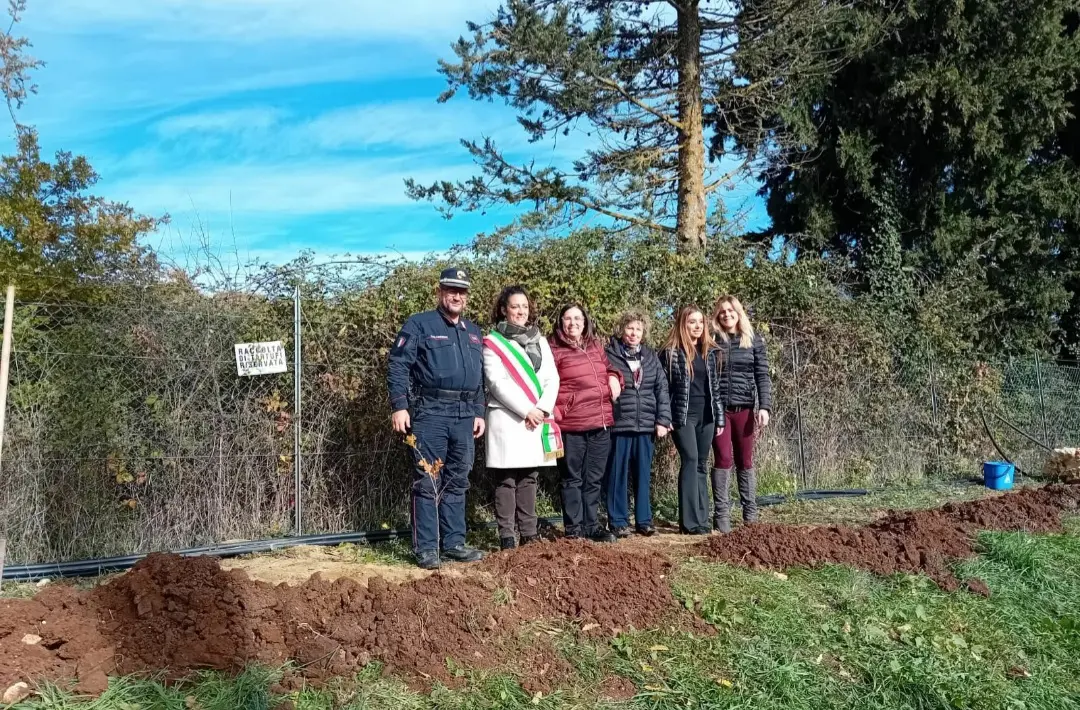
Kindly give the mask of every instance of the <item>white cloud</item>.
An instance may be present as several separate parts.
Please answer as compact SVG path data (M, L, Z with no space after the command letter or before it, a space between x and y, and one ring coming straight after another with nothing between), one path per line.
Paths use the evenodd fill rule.
M147 38L191 41L211 39L244 44L272 40L309 39L345 39L354 41L375 38L407 38L438 42L444 46L466 30L465 20L485 20L498 4L486 0L318 0L164 0L48 0L33 5L27 14L34 22L46 22L64 31L81 32L88 26L113 28L123 26L134 29Z
M459 139L473 135L512 134L514 127L513 113L500 111L498 106L481 107L463 102L440 104L432 99L377 103L351 107L325 113L306 124L299 130L322 148L335 149L362 146L390 145L412 149L436 146L458 146Z
M264 107L251 107L238 109L183 114L167 117L154 126L155 133L166 138L174 138L189 133L231 133L266 130L276 125L281 118L281 112L276 109Z
M465 158L466 154L460 143L461 139L492 138L501 149L514 156L556 161L578 156L596 141L578 130L554 142L529 143L512 110L497 104L457 100L442 105L433 99L407 99L399 101L356 105L328 111L310 118L290 121L281 111L268 108L257 108L189 113L166 117L154 126L154 132L194 151L205 145L217 150L222 147L245 151L256 156L267 154L303 156L357 150L422 154L428 162L438 155L440 160Z
M331 160L314 163L272 163L229 166L209 166L183 173L155 176L140 175L110 184L108 192L139 210L154 214L162 212L178 213L195 212L213 215L276 215L282 217L353 211L415 204L405 196L404 179L411 176L422 182L459 177L471 170L471 166L450 166L439 168L419 166L395 159L353 161Z
M319 0L33 0L18 31L33 41L33 54L47 63L35 77L41 88L40 95L31 99L22 117L69 147L74 141L96 138L119 126L136 124L155 114L167 113L185 105L249 93L319 84L434 75L437 57L450 55L449 45L464 31L466 18L482 19L490 13L486 0L396 0L392 2Z

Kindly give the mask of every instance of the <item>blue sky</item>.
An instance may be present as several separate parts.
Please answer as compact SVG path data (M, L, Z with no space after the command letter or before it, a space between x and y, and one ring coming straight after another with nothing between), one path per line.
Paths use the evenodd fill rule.
M403 179L409 175L425 182L466 177L475 171L458 139L491 136L514 157L562 165L590 144L583 132L552 144L528 144L510 112L500 105L472 102L463 96L441 106L434 100L445 85L435 68L438 57L450 57L449 44L465 31L465 20L485 20L498 4L484 0L318 0L31 0L21 30L35 44L32 53L48 65L35 75L39 89L19 118L38 127L45 151L65 149L87 156L103 178L97 192L149 214L170 213L172 224L147 242L182 263L190 263L203 241L226 261L287 261L306 248L323 255L397 252L410 257L462 243L509 220L511 214L459 215L446 222L430 204L410 202L404 194ZM741 203L751 186L734 196Z

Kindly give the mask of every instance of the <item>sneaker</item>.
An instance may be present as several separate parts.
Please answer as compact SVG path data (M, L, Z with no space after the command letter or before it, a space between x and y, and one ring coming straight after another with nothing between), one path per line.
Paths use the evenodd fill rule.
M457 547L444 549L441 556L453 562L475 562L480 560L484 557L483 553L479 550L462 545Z
M629 537L633 534L631 528L628 526L619 526L612 529L611 531L616 538L624 538Z
M587 538L593 542L602 543L613 543L618 539L611 532L605 529L598 529L589 535Z
M636 532L641 535L646 536L652 536L657 534L656 528L651 524L644 525L636 527Z
M425 551L416 553L416 561L418 566L423 569L431 570L440 568L441 564L440 558L438 552L431 550L433 551Z
M514 537L501 537L500 540L500 549L503 550L514 549L517 545Z
M528 536L521 536L519 544L522 546L540 541L541 538L539 534Z

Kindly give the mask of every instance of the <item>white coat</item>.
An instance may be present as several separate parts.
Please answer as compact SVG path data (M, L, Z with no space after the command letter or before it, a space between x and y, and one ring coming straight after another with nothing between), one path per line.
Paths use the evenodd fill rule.
M486 465L491 468L533 468L556 465L555 459L545 460L540 427L531 431L526 428L524 417L536 407L550 414L554 409L559 386L559 377L552 353L545 338L539 340L541 351L541 363L536 372L543 394L535 406L511 376L497 353L485 346L483 350L484 377L487 391L486 428L485 441ZM524 348L508 338L511 347L516 349L527 359Z

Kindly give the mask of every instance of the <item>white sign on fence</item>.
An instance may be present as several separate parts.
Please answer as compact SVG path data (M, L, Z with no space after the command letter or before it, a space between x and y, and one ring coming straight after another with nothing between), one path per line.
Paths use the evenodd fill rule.
M234 345L238 376L245 376L282 373L287 371L287 363L285 350L281 341L271 341L273 342L239 343Z

